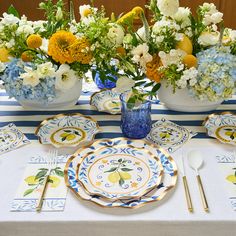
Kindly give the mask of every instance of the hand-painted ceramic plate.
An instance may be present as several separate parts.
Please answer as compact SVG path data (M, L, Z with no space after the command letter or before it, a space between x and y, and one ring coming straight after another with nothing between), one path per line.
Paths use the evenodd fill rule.
M121 105L119 95L119 93L117 93L111 90L103 90L93 94L91 97L90 104L96 107L98 111L106 112L112 114L120 114L121 112Z
M131 140L123 138L117 138L115 139L109 139L98 140L88 147L81 148L72 156L68 160L64 171L65 175L65 181L67 186L80 198L87 201L91 202L91 201L100 206L105 207L137 208L141 207L148 203L159 201L176 185L177 179L177 168L175 163L173 159L161 148L155 145L142 140ZM154 155L158 156L164 169L164 174L161 183L157 186L153 188L149 191L139 198L132 198L112 200L98 195L90 195L81 185L78 181L76 175L77 170L77 166L81 161L82 156L85 156L88 152L92 152L96 149L107 147L113 144L120 145L132 145L133 147L146 149Z
M31 143L30 142L20 130L18 130L16 126L12 123L11 123L6 126L0 128L0 154L13 150L23 145L27 144Z
M141 196L155 186L159 185L163 174L163 168L159 159L147 150L134 147L131 145L121 145L113 143L106 147L100 148L96 148L93 152L89 152L87 155L82 157L81 162L78 166L78 180L89 194L98 195L111 199L136 198Z
M174 152L175 151L183 145L194 136L198 134L191 131L190 131L184 127L178 125L163 118L163 119L160 120L154 123L150 132L146 138L147 140L159 145L165 149L170 153Z
M236 145L236 114L235 114L228 112L222 112L224 113L216 114L212 114L206 118L204 122L203 123L204 127L207 129L207 133L208 135L217 139L221 142L233 145Z
M45 120L40 124L35 133L39 138L40 143L45 144L51 144L56 147L74 147L80 145L80 144L89 142L93 140L95 135L99 132L99 127L97 123L91 118L83 115L79 113L73 114L60 114Z

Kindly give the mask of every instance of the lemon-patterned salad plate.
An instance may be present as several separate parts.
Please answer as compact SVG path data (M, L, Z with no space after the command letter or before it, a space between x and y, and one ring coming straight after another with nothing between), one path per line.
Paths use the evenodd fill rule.
M95 135L99 132L99 127L96 121L89 117L83 115L79 113L72 114L60 114L47 119L42 122L37 129L35 134L39 137L40 144L50 144L56 147L74 147L79 145L84 144L93 140Z
M174 161L162 148L142 140L133 140L122 138L116 138L114 139L103 139L96 141L89 145L80 149L73 155L67 161L64 173L66 185L80 198L87 201L92 202L100 206L105 207L138 208L148 203L159 201L175 186L177 179L177 169ZM96 150L107 150L114 147L122 147L126 148L131 146L133 150L145 150L160 160L161 165L163 168L163 175L160 183L142 194L139 198L130 196L125 198L113 199L108 198L99 194L92 194L87 191L78 179L79 170L82 160L92 152ZM109 171L104 175L105 181L109 184L119 185L132 180L133 186L136 186L136 182L134 182L134 177L131 177L131 171L127 169L132 169L136 162L141 162L138 160L130 162L131 166L121 167L126 169L120 170L111 169L116 168L125 160L120 158L114 162L113 162L114 166L110 167L111 164L108 165L109 160L112 161L110 158L102 158L101 163L101 170ZM98 185L100 185L101 180L98 173ZM118 175L114 174L116 171L123 174ZM135 171L139 172L138 167ZM139 167L138 163L135 164ZM160 171L161 173L161 166Z
M219 140L220 142L233 145L236 145L236 114L229 112L222 112L224 113L216 114L212 114L208 116L205 120L203 124L207 130L207 134L211 137L213 137Z
M128 144L127 145L110 143L108 146L102 148L96 149L82 158L78 166L78 180L88 193L102 196L107 198L114 199L130 198L131 197L136 198L141 196L152 188L156 186L160 183L163 172L163 168L159 159L148 151L133 146Z
M92 106L96 107L98 111L106 112L112 114L120 114L121 112L121 105L119 95L120 97L119 93L117 93L111 90L106 89L98 92L96 92L91 96L90 103Z

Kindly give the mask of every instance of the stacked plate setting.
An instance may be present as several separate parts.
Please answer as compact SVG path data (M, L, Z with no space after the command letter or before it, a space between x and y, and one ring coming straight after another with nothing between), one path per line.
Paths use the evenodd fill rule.
M162 149L143 140L133 140L122 138L104 139L96 141L89 145L80 149L72 156L68 159L65 169L65 181L68 187L79 197L85 200L93 202L104 207L115 207L136 208L151 202L160 200L165 196L167 192L175 186L177 178L177 170L176 165L172 158Z

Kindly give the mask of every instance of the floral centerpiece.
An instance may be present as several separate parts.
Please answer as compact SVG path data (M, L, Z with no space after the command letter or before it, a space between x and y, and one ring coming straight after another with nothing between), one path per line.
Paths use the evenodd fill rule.
M54 6L52 0L40 3L39 8L45 11L46 21L30 21L24 16L20 17L15 8L11 6L8 11L8 13L4 13L0 23L0 62L1 78L7 92L11 97L15 97L22 105L34 107L35 108L58 107L75 104L80 94L82 83L82 77L88 70L92 56L89 50L89 43L86 38L75 35L72 30L72 26L70 22L70 15L64 9L63 1L59 0Z

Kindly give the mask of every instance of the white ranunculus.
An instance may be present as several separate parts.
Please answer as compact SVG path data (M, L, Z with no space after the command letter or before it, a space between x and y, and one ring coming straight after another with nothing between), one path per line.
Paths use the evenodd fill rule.
M51 62L47 62L42 64L41 64L37 66L37 71L39 78L51 77L55 77L55 68L54 68L52 63Z
M138 64L145 69L146 69L146 64L151 61L152 61L152 55L148 53L149 49L149 48L147 44L146 43L142 43L144 44L139 45L131 51L131 53L133 56L132 61Z
M219 12L215 12L217 13L210 14L212 15L206 14L203 20L203 23L207 26L211 24L216 24L220 23L223 19L223 13Z
M7 25L16 25L20 20L20 19L11 14L3 13L3 17L1 21L2 24Z
M111 28L109 30L107 35L110 40L116 44L114 45L118 45L117 46L122 44L124 37L124 31L122 27L120 25L113 23L112 25L111 23Z
M125 76L121 77L119 77L116 83L116 88L112 89L116 92L119 93L121 93L131 90L134 85L135 85L135 81L131 78L129 78Z
M70 66L66 64L62 64L56 72L55 75L56 79L55 84L56 89L63 91L68 90L73 87L78 79L74 71L70 69Z
M217 32L204 32L199 36L198 41L198 43L203 46L209 46L216 45L218 43L219 39L219 33Z
M191 13L189 8L179 7L177 12L174 14L172 18L178 22L179 24L180 22L182 27L186 27L192 24L191 23L190 17L189 19L190 13Z
M19 26L16 32L16 36L17 35L25 34L26 36L30 35L34 33L34 28L33 30L32 26L28 25L21 25L23 26Z
M4 71L6 67L6 65L4 63L0 62L0 73Z
M33 87L37 86L40 82L40 80L36 71L29 67L25 67L24 70L27 72L20 74L20 78L24 79L23 80L23 85L29 85Z
M157 0L157 6L163 15L168 16L173 16L178 10L179 4L179 0Z

